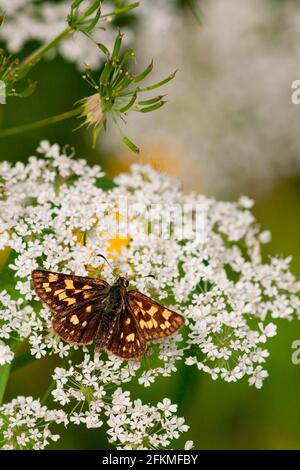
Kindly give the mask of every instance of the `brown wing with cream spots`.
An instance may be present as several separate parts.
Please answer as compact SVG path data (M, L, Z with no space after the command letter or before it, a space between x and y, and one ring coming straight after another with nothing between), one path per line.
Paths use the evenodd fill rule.
M146 340L143 334L141 334L138 324L130 308L126 307L121 313L110 342L106 348L108 352L110 352L124 359L138 359L145 353L146 347Z
M88 307L95 299L102 298L107 292L109 284L103 280L93 278L69 275L42 270L34 270L32 273L32 280L35 291L39 298L55 313L70 312L77 309L78 305Z
M138 323L141 333L145 338L148 341L165 337L171 335L179 329L184 323L184 317L169 309L159 304L150 298L138 291L133 290L128 292L128 299L129 305Z
M78 309L73 311L61 314L55 314L52 320L52 325L55 332L68 343L75 343L80 345L89 344L94 341L101 318L101 315L103 307L98 299L89 305L92 309L90 313L87 314L86 307L78 307Z
M104 307L109 286L106 281L85 277L75 276L41 270L36 270L32 272L32 280L34 288L38 296L54 313L52 324L54 329L66 342L80 344L89 344L94 340Z

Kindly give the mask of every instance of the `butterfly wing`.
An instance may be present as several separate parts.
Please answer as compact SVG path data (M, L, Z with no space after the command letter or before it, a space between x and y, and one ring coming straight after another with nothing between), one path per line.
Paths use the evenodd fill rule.
M108 352L110 352L124 359L136 359L141 357L145 353L146 347L146 340L143 334L141 334L138 324L129 306L125 305L120 314L119 320L116 325L110 341L106 348Z
M128 302L131 310L139 326L140 331L147 341L150 341L171 335L179 329L183 325L185 321L183 316L161 305L153 300L149 297L136 290L128 291Z
M36 270L32 272L32 280L34 288L38 296L55 314L52 321L54 330L67 342L81 344L87 344L92 342L96 334L98 325L101 317L109 285L106 281L85 277L69 275L41 270Z

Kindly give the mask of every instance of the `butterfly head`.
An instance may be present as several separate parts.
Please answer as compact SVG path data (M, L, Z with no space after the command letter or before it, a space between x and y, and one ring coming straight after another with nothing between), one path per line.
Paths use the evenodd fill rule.
M115 284L120 287L127 288L129 285L129 280L124 277L120 276L121 277L117 277L119 278L117 279Z

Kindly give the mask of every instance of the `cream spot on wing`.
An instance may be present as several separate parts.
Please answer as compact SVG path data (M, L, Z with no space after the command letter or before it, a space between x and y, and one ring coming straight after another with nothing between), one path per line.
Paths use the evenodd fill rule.
M85 285L81 288L85 290L93 288L89 285Z
M87 292L85 293L84 294L84 299L87 299L93 295L92 293Z
M167 320L165 323L166 328L169 328L171 325Z
M86 307L86 312L89 313L92 311L92 306L90 305Z
M121 331L120 338L122 339L124 337L124 333L122 332Z
M143 303L138 301L136 301L137 305L141 308L143 307Z
M146 322L147 326L148 329L152 329L153 328L153 324L152 320L148 320L150 321Z
M87 321L85 321L82 323L82 327L85 327L87 325Z
M140 325L141 329L144 329L147 323L142 319L141 321L140 319Z
M72 279L65 279L65 283L66 289L74 289L74 284Z
M129 325L131 322L131 320L129 316L125 321L125 325Z
M160 327L162 330L165 330L166 328L165 324L161 324Z
M63 292L59 294L59 300L63 300L67 298L68 297L65 291L63 291Z
M48 288L45 288L46 293L47 292L51 292L52 289L50 287L46 287Z
M152 316L153 315L158 312L159 309L157 308L159 307L151 306L151 308L149 309L147 313Z
M51 273L48 278L49 280L49 282L56 282L58 279L58 275L56 274Z
M75 302L76 304L76 299L74 298L68 298L63 300L68 303L68 306L73 305Z
M156 320L153 318L152 319L152 320L154 328L157 328L158 324Z
M56 290L54 293L55 296L57 296L63 292L64 292L64 289L58 289L60 290Z
M165 309L162 313L162 314L165 319L165 320L169 320L170 316L171 316L171 312Z
M49 282L45 282L47 283L43 283L42 285L44 288L49 287Z
M79 322L78 316L74 314L74 315L71 316L70 321L72 324L77 325Z
M127 341L130 342L134 341L135 335L136 334L133 333L129 334L126 338Z
M123 351L126 351L126 346L123 346L122 350L123 348Z

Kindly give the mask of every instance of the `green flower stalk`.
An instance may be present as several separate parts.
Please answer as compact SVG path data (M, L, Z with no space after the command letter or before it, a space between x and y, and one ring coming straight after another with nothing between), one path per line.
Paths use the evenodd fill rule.
M47 43L43 44L26 57L22 62L17 59L5 58L1 51L0 55L0 78L5 84L8 91L7 95L26 97L34 91L35 83L29 82L29 86L21 93L17 93L15 89L15 84L24 79L36 64L50 51L76 31L84 34L89 37L91 33L97 26L100 21L105 21L108 16L112 17L123 14L139 6L138 2L132 3L121 8L116 9L107 14L101 15L101 5L104 0L90 0L88 5L83 6L85 0L74 0L71 6L69 14L66 20L66 27L60 33ZM5 19L5 15L0 13L0 28Z

